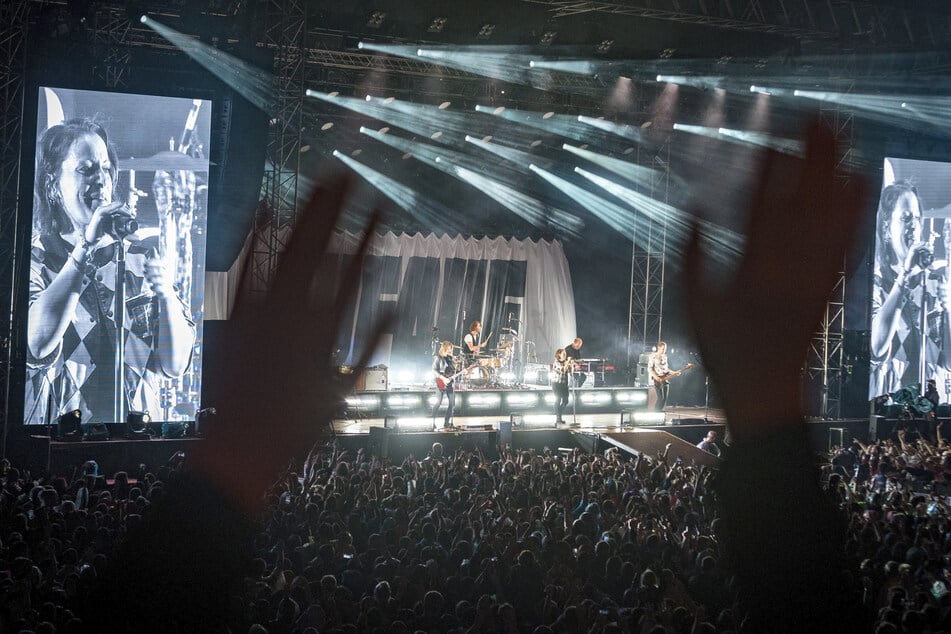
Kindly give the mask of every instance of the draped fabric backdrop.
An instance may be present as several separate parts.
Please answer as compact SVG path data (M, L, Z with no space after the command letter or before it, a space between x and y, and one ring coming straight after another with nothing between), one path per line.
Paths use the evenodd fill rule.
M549 363L556 348L566 345L577 335L574 298L567 260L560 241L483 238L388 233L373 240L352 309L338 343L338 364L355 364L374 324L386 310L395 309L397 316L390 333L386 334L370 364L384 364L398 372L411 371L417 376L430 367L432 338L447 340L459 345L472 320L483 322L483 337L493 332L489 347L497 347L503 326L519 331L521 361ZM209 274L206 292L206 319L226 318L234 292L234 271L241 270L238 263L229 274ZM359 242L359 236L345 232L336 234L330 248L341 268L348 263Z

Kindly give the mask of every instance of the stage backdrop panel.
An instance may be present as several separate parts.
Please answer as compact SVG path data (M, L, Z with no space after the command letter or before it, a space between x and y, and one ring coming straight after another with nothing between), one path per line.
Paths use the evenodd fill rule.
M483 336L492 332L491 348L499 342L503 327L517 331L522 362L550 362L554 350L567 344L577 335L573 287L562 244L558 241L387 233L374 240L338 346L337 361L341 366L355 363L371 334L371 329L387 308L398 310L392 332L386 334L372 363L390 366L392 379L400 380L398 374L411 373L417 378L430 368L433 340L449 340L459 346L471 320L483 321ZM241 270L242 256L230 272L210 275L208 281L211 288L206 296L206 314L226 319L234 299L237 272ZM330 247L342 269L356 250L360 237L349 233L337 233Z

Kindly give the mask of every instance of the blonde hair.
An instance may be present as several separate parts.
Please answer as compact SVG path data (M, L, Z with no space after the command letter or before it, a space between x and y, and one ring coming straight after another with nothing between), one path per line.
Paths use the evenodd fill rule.
M439 356L446 356L447 354L451 354L453 343L452 345L451 341L445 340L441 344L438 352Z

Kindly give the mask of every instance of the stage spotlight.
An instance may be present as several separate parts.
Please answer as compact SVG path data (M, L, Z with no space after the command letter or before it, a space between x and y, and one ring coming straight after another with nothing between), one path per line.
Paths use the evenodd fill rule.
M615 392L615 399L620 406L642 405L646 405L648 401L648 395L646 390L635 391L619 391Z
M651 426L664 425L666 421L666 417L664 412L647 412L640 411L636 412L622 412L621 419L621 426L624 426L624 413L629 414L629 420L632 425L637 426Z
M429 431L433 430L434 426L433 418L427 417L396 417L393 422L395 429L405 431Z
M469 408L476 409L487 409L496 408L501 405L501 398L498 394L478 393L471 393L467 395L466 404Z
M380 11L378 10L371 13L366 24L367 27L377 29L381 28L386 17L386 12Z
M127 414L126 423L126 438L131 439L141 439L146 440L150 439L149 429L149 425L151 421L151 417L148 412L135 411L131 411Z
M391 394L386 397L386 401L385 405L388 410L395 411L410 411L418 408L422 403L421 397L409 394L405 395L395 394Z
M533 428L551 428L555 427L555 419L554 414L527 414L522 417L522 427L526 429Z
M483 24L476 36L479 39L487 39L491 37L497 25L489 23L485 23L487 24Z
M81 410L78 409L61 414L57 419L57 437L60 439L82 439L79 433L82 419L82 414Z
M538 406L539 400L538 395L533 392L518 392L506 395L505 400L506 405L512 409L530 409Z

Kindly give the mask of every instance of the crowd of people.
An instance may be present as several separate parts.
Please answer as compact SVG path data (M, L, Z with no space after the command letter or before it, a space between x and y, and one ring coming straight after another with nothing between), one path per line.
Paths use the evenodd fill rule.
M393 462L364 450L340 452L334 444L317 445L305 461L291 466L268 491L265 511L256 526L231 605L233 631L277 634L324 632L620 632L683 633L756 631L739 603L718 530L717 470L670 460L664 454L631 456L611 448L604 453L504 449L494 461L477 451L445 452L437 441L428 455ZM828 453L826 491L847 523L845 569L827 572L841 581L841 596L853 595L858 631L927 633L951 630L951 508L939 485L951 481L951 447L901 432L897 439L854 443ZM0 499L2 558L0 621L3 631L80 632L90 605L105 609L91 595L109 586L109 560L188 465L178 453L166 465L103 477L91 461L67 476L32 474L3 461Z

